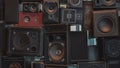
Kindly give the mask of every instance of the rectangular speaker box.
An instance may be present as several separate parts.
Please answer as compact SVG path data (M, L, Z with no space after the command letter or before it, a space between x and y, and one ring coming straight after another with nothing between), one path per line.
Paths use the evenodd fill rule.
M120 1L118 0L94 0L94 8L98 8L96 9L103 8L116 8L120 7L120 5L119 7Z
M109 61L112 60L110 61L114 60L118 60L120 56L120 44L119 46L120 42L120 37L117 36L115 37L103 38L103 44L104 48L103 46L104 50L104 53L106 61Z
M68 7L71 8L82 8L83 6L83 0L67 0L68 4Z
M6 50L6 44L5 44L7 41L6 42L7 38L6 40L6 35L5 22L4 24L1 20L0 22L0 52L5 52Z
M70 33L66 32L67 33L63 32L64 33L60 32L62 33L55 32L57 33L53 32L55 33L49 33L45 32L44 43L44 48L45 64L48 64L65 65L67 64L76 63L80 61L89 61L88 58L88 54L87 39L87 34L86 30L85 32L77 31L79 32L68 32Z
M120 61L118 60L116 61L115 60L107 62L108 68L120 68Z
M93 2L91 1L84 1L83 4L84 9L83 7L84 17L84 25L83 26L85 30L92 30L93 24L92 26L93 22Z
M78 63L78 68L107 68L107 66L105 62L101 61L102 62L84 62Z
M43 30L39 28L25 28L15 27L13 28L9 28L8 31L9 32L8 35L9 33L8 38L8 52L6 52L10 55L37 55L42 56L43 50L43 39L42 41L43 37Z
M84 24L83 23L83 13L82 9L61 9L61 23L69 24L74 23Z
M19 4L19 0L5 0L5 2L4 0L5 4L4 8L5 6L4 11L4 15L5 13L4 18L7 24L14 24L18 23L18 18Z
M97 37L101 37L114 36L118 36L119 34L119 24L120 26L118 19L117 10L115 9L112 9L108 10L104 10L94 11L93 14L94 19L93 23L94 27L93 26L94 30L94 36Z
M44 0L43 4L44 12L44 24L59 24L59 6L60 8L59 4L59 0Z
M5 56L3 57L2 58L2 68L24 68L24 58L22 57L9 57Z

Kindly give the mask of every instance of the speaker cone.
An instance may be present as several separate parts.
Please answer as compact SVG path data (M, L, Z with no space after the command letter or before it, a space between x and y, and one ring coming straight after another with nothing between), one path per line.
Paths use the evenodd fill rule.
M48 2L50 3L46 2L45 5L45 10L48 14L52 14L56 13L56 12L58 9L58 4L55 2Z
M112 30L114 21L113 20L112 18L108 17L104 17L100 19L97 25L97 27L101 32L106 33L110 32Z
M14 63L10 64L9 68L22 68L22 66L18 63Z
M80 4L82 0L70 0L70 4L73 4L71 5L76 6Z
M102 0L103 4L107 6L111 6L111 5L115 4L116 0Z
M111 39L113 40L106 41L105 44L105 51L107 55L107 56L115 58L113 57L119 57L120 55L120 39Z
M13 38L13 44L15 47L16 48L19 50L20 49L21 50L27 46L29 46L31 41L30 42L30 38L27 34L21 33L16 33Z
M63 60L64 56L64 43L58 42L54 43L50 43L49 46L48 54L51 60L51 61L56 62L61 62Z

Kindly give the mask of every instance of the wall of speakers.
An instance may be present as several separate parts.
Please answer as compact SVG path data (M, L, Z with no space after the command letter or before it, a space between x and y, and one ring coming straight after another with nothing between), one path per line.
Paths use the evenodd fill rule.
M59 22L59 0L44 0L43 6L44 10L44 24L58 24Z
M119 35L119 24L117 15L117 11L113 9L114 10L104 10L96 11L92 12L94 13L94 33L95 37L99 37L110 36L115 36Z
M40 55L41 57L43 50L42 52L43 47L43 43L42 40L43 42L42 38L43 34L42 33L42 29L36 28L9 28L9 33L8 37L9 35L8 40L8 54L19 55Z

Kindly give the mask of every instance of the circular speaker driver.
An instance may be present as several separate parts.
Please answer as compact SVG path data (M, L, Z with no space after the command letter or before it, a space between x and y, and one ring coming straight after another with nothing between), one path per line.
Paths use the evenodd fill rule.
M18 63L14 63L10 64L9 68L22 68L22 66Z
M115 4L116 0L102 0L103 4L107 6L110 6Z
M61 62L64 57L64 43L58 42L54 43L50 43L49 46L50 46L48 52L49 58L50 56L51 61L56 62Z
M18 33L14 35L13 40L13 44L17 50L18 49L21 50L27 46L30 45L30 41L31 43L29 36L26 34L22 33Z
M58 4L55 2L48 2L50 3L46 2L45 5L45 10L48 14L52 14L56 13L56 12L58 9Z
M70 4L72 4L74 6L78 6L82 1L83 0L70 0Z
M102 17L104 18L100 19L97 25L97 27L100 31L104 33L108 33L108 32L112 31L113 27L113 23L114 23L112 18L106 17L107 18Z
M30 4L30 6L29 11L32 12L37 12L38 6L39 5L32 3L34 4Z

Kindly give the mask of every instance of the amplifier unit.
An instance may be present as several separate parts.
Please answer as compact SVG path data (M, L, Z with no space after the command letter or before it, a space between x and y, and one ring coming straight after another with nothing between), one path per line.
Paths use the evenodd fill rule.
M13 27L15 28L10 28L8 29L9 33L8 42L8 54L13 55L38 55L42 56L42 51L43 53L42 49L43 51L43 41L42 43L43 39L42 41L43 37L42 39L43 36L42 29L36 28L21 28Z

